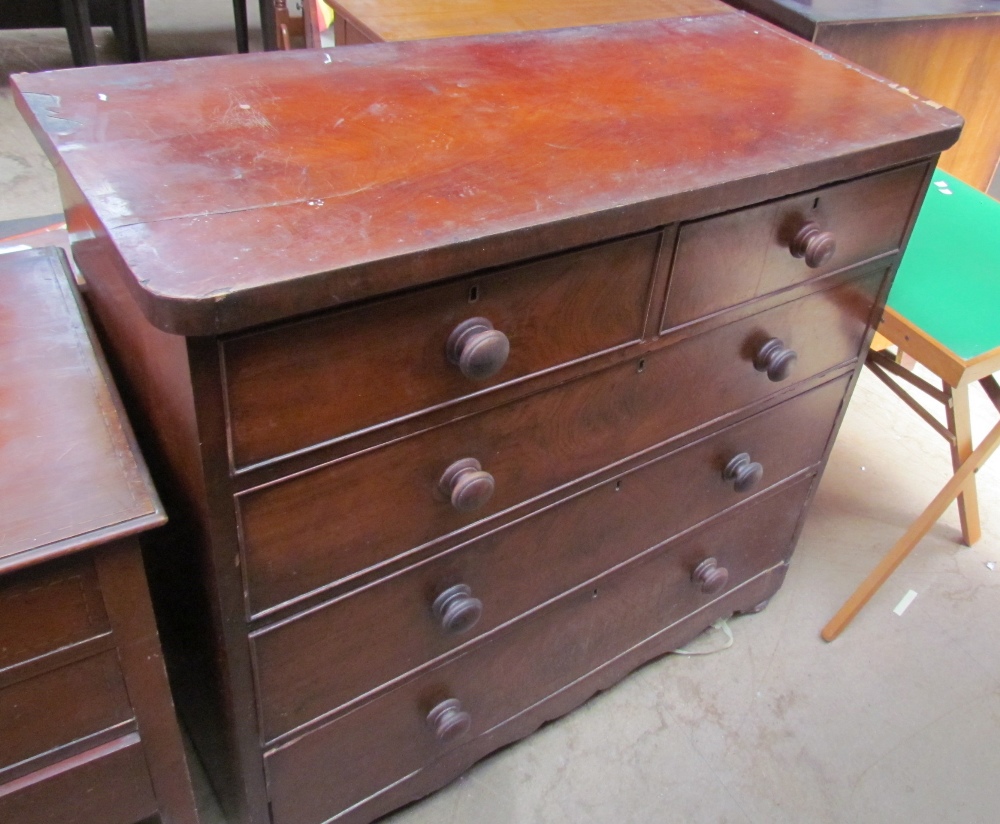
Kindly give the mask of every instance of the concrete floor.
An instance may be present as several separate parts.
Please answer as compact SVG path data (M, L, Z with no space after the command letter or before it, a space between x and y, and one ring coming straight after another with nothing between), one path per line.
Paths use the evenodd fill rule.
M819 639L820 628L946 480L950 465L944 443L871 376L863 375L784 585L765 612L732 620L732 648L700 656L668 656L649 665L567 717L480 763L447 789L384 820L396 824L443 824L468 820L483 824L667 822L760 824L840 822L995 823L1000 804L1000 567L1000 514L1000 457L978 473L984 538L971 550L958 544L957 512L952 508L837 642L826 644ZM58 212L60 206L52 172L13 108L6 82L9 73L70 66L64 33L0 31L0 220ZM229 0L147 0L152 54L158 59L235 51ZM996 414L977 386L973 399L977 439L993 424ZM206 824L225 824L198 768L193 764ZM722 634L712 631L693 645L708 651L722 646ZM110 32L99 33L102 58L115 60ZM911 588L918 596L901 617L892 610Z

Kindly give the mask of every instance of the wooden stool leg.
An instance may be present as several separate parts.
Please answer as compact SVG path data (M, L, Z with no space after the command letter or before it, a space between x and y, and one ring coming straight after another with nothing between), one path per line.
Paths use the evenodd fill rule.
M970 477L990 456L1000 443L1000 422L989 433L927 507L828 623L821 632L822 639L829 641L835 640L880 587L927 533L961 491Z
M248 14L247 10L246 0L233 0L234 13L237 43L238 53L249 53L249 47Z
M96 51L91 28L88 0L60 0L60 7L64 26L66 28L74 64L78 66L91 66L97 64Z
M962 464L973 452L968 384L953 388L944 386L950 400L946 406L948 428L957 437L951 448L953 467L956 472ZM971 546L981 538L981 532L978 499L974 475L971 475L957 498L963 541L967 546Z

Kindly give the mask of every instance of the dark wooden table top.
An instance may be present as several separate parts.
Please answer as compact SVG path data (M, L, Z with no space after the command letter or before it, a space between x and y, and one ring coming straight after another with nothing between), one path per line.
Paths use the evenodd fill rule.
M449 276L513 256L539 254L741 205L940 152L956 141L962 120L951 111L932 108L744 13L506 35L380 44L355 48L235 56L21 75L13 79L19 106L50 155L88 200L96 230L112 240L134 296L151 322L168 331L199 335L228 331Z
M337 13L347 17L375 40L391 41L488 34L634 21L668 17L695 16L733 12L733 8L717 0L565 0L428 0L327 0Z
M9 571L151 528L166 521L158 500L120 412L117 396L113 394L103 361L96 355L69 281L61 251L49 248L0 255L0 407L0 572Z
M1000 14L1000 0L736 0L735 5L745 8L771 11L776 14L784 11L815 23L825 23L899 20L968 15Z

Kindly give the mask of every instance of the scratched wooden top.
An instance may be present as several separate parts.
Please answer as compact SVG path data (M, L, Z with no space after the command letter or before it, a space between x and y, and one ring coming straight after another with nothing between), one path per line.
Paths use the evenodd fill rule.
M338 13L350 21L374 40L391 41L501 33L710 14L733 13L733 8L718 0L559 0L326 0Z
M128 283L147 317L164 330L196 335L228 331L574 245L727 209L937 153L956 141L962 120L952 112L933 108L752 17L741 13L564 30L92 68L14 77L19 105L49 154L94 209L97 235L108 234L129 273Z
M165 521L154 490L122 418L103 367L95 354L67 276L63 254L52 247L0 255L0 427L0 573L147 529Z

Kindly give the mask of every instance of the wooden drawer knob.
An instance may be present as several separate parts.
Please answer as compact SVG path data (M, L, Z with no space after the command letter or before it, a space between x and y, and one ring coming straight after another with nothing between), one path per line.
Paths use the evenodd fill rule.
M754 366L757 371L766 372L768 379L774 382L784 381L788 376L792 367L797 359L797 355L792 349L785 347L784 342L777 338L771 338L759 347L753 359Z
M466 734L471 726L471 717L468 712L463 710L458 699L450 698L437 704L429 713L427 717L427 723L439 741L448 742L456 739Z
M439 594L433 603L432 610L442 629L448 633L456 634L468 631L479 621L483 611L483 603L472 595L469 585L459 584L450 587Z
M448 467L439 482L439 487L444 494L449 497L454 508L460 512L471 512L484 506L492 497L495 487L495 480L489 472L483 470L478 460L471 458L466 458L455 462Z
M763 468L760 463L752 461L749 453L739 453L728 462L722 473L725 481L733 483L735 491L740 493L745 492L755 487L763 477Z
M509 340L503 332L496 330L487 318L477 317L465 321L458 325L449 336L446 347L448 360L458 366L463 375L474 380L484 380L496 374L506 363L509 353Z
M790 253L797 258L803 258L808 268L818 268L829 262L835 253L836 249L836 240L832 232L824 231L814 222L808 222L797 232L790 245Z
M710 557L699 563L692 573L692 581L700 585L702 593L713 594L718 592L724 588L728 581L728 570L724 567L720 567L715 557Z

